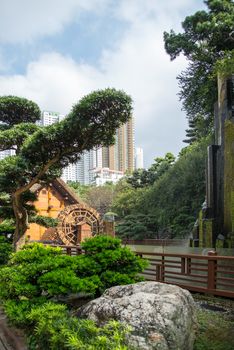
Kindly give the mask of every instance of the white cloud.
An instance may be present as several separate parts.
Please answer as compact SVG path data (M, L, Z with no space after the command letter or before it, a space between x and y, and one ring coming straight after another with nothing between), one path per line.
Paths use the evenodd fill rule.
M77 19L82 11L103 11L109 0L37 0L1 0L0 5L1 16L0 25L0 42L5 43L21 43L30 42L37 38L55 34L61 31L65 25Z
M85 94L96 88L96 81L100 80L100 73L93 67L83 64L79 65L69 57L65 57L57 53L50 53L48 54L44 54L36 61L32 62L28 65L26 74L22 75L4 76L0 77L0 92L6 95L9 94L27 97L38 103L41 109L55 110L63 113L67 113L73 104L81 98Z
M95 89L109 87L116 87L124 90L134 98L134 112L136 127L136 144L143 147L147 166L151 163L156 156L164 155L167 151L178 152L181 147L186 123L185 116L180 110L181 106L176 95L178 90L176 77L186 64L185 60L181 58L172 63L163 48L162 32L171 28L175 28L184 17L180 12L185 4L186 0L177 0L177 8L173 0L167 1L172 5L173 12L168 11L168 3L160 8L155 5L160 2L151 0L130 0L119 2L117 7L113 8L117 16L129 22L128 28L119 42L115 44L115 50L104 50L96 66L78 63L69 57L65 57L58 53L54 52L43 54L36 60L28 65L26 75L7 76L0 78L0 93L21 95L34 100L43 109L53 110L67 113L72 105L81 97Z

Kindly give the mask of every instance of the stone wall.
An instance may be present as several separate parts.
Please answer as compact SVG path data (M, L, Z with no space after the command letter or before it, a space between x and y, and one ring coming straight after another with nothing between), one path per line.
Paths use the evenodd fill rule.
M206 201L199 215L197 226L199 234L193 237L200 247L208 247L223 246L234 247L234 75L227 79L221 76L218 77L218 101L215 107L215 137L214 144L208 147L207 158L206 183Z

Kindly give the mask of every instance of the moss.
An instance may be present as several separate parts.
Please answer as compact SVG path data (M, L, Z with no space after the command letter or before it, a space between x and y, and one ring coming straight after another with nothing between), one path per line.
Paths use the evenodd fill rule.
M225 247L224 246L224 241L222 240L216 240L215 246L217 250L218 249Z
M227 248L231 249L234 248L234 231L230 233L227 235L227 241L226 239L227 247Z
M226 120L224 127L224 233L233 231L234 221L234 123L230 120Z
M231 192L231 218L232 228L232 232L234 232L234 190L232 191ZM234 178L234 173L233 172L233 176ZM233 183L234 181L234 180L233 178Z
M207 219L209 220L204 220L203 222L204 230L205 246L208 247L213 247L212 239L213 235L213 220L211 219Z
M199 247L201 247L202 249L203 245L203 215L202 210L200 210L199 215Z

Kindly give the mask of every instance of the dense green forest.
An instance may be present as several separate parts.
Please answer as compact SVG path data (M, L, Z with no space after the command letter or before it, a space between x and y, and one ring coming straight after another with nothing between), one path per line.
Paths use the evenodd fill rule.
M117 214L117 222L116 230L118 235L124 238L133 238L137 239L150 238L165 238L184 237L188 235L192 228L205 197L205 163L207 146L211 140L209 136L184 148L176 161L172 154L168 153L164 158L156 158L151 167L147 170L142 169L134 171L132 175L127 175L115 185L109 184L99 187L87 186L83 186L76 183L70 183L70 185L83 200L104 214L104 212L112 211Z

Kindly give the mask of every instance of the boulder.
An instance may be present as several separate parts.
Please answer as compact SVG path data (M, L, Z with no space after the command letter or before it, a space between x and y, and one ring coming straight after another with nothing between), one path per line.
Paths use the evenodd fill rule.
M118 286L107 289L101 297L94 300L79 309L77 316L94 320L100 326L112 319L125 323L131 326L132 331L128 338L128 344L136 349L149 350L157 349L158 350L192 350L195 336L196 325L195 310L195 304L191 295L188 291L177 286L155 282L141 282L136 284L122 286Z

